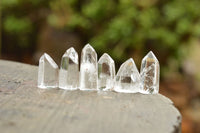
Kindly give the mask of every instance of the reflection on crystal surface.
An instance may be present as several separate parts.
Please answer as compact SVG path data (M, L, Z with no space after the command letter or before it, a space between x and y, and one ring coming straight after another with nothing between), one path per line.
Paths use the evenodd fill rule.
M39 61L38 79L38 87L41 88L54 88L58 87L58 67L56 63L54 61L48 54L44 53L41 57Z
M108 90L113 88L114 86L115 69L115 65L113 59L106 53L104 53L101 57L98 62L98 87L101 91L102 89L104 90Z
M114 90L118 92L131 93L133 93L140 92L141 86L141 81L139 73L135 64L132 58L131 58L129 59L121 65L116 76L116 77L115 81L116 79Z
M97 55L95 50L88 44L82 49L81 57L80 74L80 89L83 90L97 90L97 79L98 81L97 73L98 75L97 68Z
M142 61L140 73L142 82L143 89L144 93L150 93L154 94L159 92L159 80L160 70L159 63L157 59L151 50L143 59Z
M78 55L74 48L69 48L64 54L62 57L61 61L61 65L59 75L59 88L69 90L73 90L77 89L79 81L78 78L79 80L78 61Z

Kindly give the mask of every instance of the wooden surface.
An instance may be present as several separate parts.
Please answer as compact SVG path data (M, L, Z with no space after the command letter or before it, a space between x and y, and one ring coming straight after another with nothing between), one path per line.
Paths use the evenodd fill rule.
M99 92L77 91L66 91L58 89L41 90L37 88L37 67L29 65L6 61L1 60L0 63L0 132L3 133L59 133L68 133L177 133L181 132L180 128L181 122L181 116L178 110L174 107L172 102L167 98L159 94L154 95L132 94L127 94L111 92Z

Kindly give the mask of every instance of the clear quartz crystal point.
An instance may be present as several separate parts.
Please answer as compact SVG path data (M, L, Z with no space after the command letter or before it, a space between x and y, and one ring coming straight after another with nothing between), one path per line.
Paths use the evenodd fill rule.
M87 44L82 50L81 56L80 73L80 89L83 90L97 90L97 84L98 76L97 78L98 73L97 66L97 56L96 52L91 45Z
M78 55L74 48L70 47L72 48L70 48L66 51L62 57L61 62L60 70L59 75L59 88L69 90L73 90L77 89L79 81L79 73L78 66L79 68L78 59Z
M159 82L160 68L159 63L157 59L151 50L143 59L142 61L140 73L142 82L142 88L144 93L148 93L155 94L159 92Z
M38 87L41 88L54 88L58 87L58 67L56 63L54 61L48 54L44 53L41 57L39 61L38 78Z
M113 59L106 53L104 53L100 58L98 62L98 89L103 90L108 90L113 89L114 85L115 69L115 65Z
M116 76L116 78L114 90L118 92L129 93L133 93L140 92L141 88L141 81L139 73L137 68L135 64L133 59L131 58L129 59L121 65Z

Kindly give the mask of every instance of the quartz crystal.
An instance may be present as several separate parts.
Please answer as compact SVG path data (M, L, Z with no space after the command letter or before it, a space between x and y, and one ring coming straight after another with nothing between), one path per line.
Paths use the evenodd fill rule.
M80 73L80 89L83 90L97 90L97 84L98 76L97 78L98 73L97 66L97 56L96 52L91 45L87 44L82 50L81 56Z
M131 58L129 59L121 65L116 76L116 77L115 81L116 79L114 90L118 92L129 93L133 93L140 92L141 88L141 81L139 73L133 59Z
M140 73L141 77L142 83L143 92L146 93L150 93L154 94L159 92L159 78L160 70L159 63L157 59L151 50L143 59L142 61Z
M79 81L79 73L78 66L79 68L78 59L78 55L74 48L70 47L72 48L70 48L66 51L62 57L61 62L60 70L59 75L59 88L69 90L73 90L77 89Z
M115 65L113 59L106 53L104 53L101 57L98 62L98 87L101 91L102 89L105 90L113 89L114 85L115 69Z
M54 61L48 54L44 53L41 57L39 61L38 79L38 87L41 88L54 88L58 87L58 67L56 63Z

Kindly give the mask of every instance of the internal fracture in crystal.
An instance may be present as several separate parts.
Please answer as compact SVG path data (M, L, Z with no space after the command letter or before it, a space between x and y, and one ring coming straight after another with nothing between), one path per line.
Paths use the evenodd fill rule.
M97 84L98 76L97 78L98 73L97 66L97 56L96 52L91 45L87 44L82 50L81 56L80 73L80 89L83 90L97 90Z
M116 79L114 90L118 92L129 93L133 93L140 92L141 86L141 81L139 73L133 59L131 58L129 59L121 65L116 76L116 77L115 81Z
M113 89L114 85L115 70L115 66L114 61L107 53L104 53L100 58L98 62L98 89L103 90L108 90Z
M38 87L41 88L54 88L58 87L58 67L56 63L54 61L48 54L44 53L41 57L39 61L38 79Z
M150 93L154 94L159 92L159 82L160 68L159 63L157 59L151 50L142 60L140 73L142 82L142 87L144 92L146 93Z
M59 74L59 88L69 90L73 90L77 89L78 85L79 81L78 83L79 76L78 55L74 48L70 47L72 48L70 48L65 52L63 56L62 56L60 69Z

